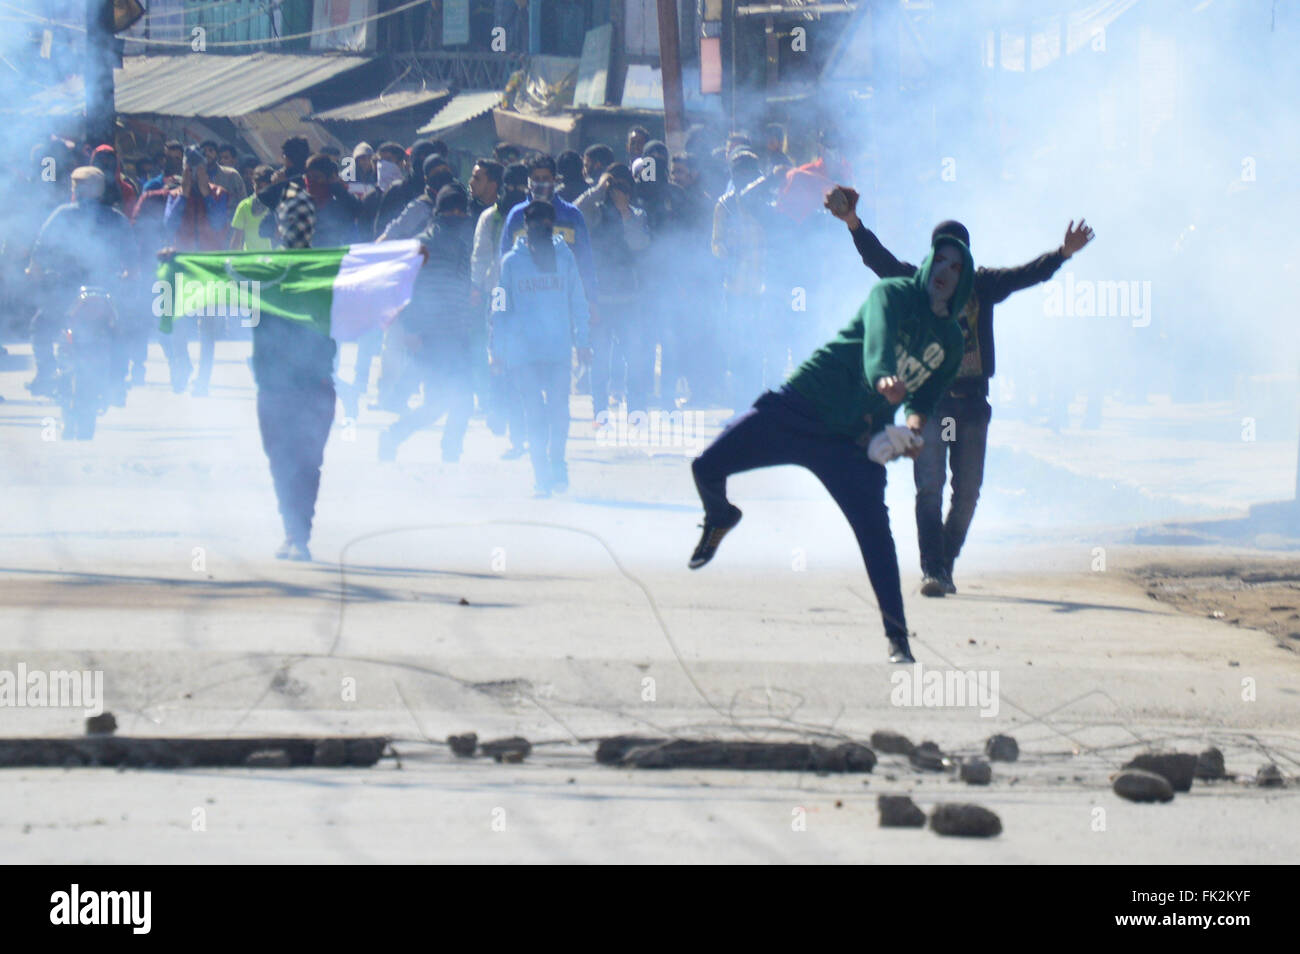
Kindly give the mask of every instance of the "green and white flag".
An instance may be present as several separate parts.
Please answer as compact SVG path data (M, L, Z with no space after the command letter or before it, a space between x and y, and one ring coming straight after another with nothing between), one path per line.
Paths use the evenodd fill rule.
M241 317L249 328L265 314L307 324L337 340L354 340L374 329L386 328L410 300L422 259L419 242L412 239L334 248L261 251L180 253L160 264L154 286L154 309L163 332L170 332L173 319L193 315Z

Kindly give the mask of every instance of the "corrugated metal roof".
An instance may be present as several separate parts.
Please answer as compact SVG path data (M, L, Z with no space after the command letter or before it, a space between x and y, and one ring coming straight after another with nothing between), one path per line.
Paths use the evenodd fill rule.
M115 70L116 108L121 115L148 114L183 117L223 117L243 115L267 108L341 74L369 63L370 58L317 53L301 54L259 53L239 56L197 54L124 58L124 67ZM14 111L31 115L66 115L80 112L84 107L84 82L78 75L50 89L37 93L15 109L5 103L0 112Z
M390 92L383 95L314 114L309 118L319 121L355 121L366 120L434 102L451 96L450 90L399 90Z
M459 93L440 110L429 123L416 130L420 134L433 133L454 127L479 117L490 111L501 103L503 95L502 91L488 90L478 90Z
M239 56L199 54L126 58L123 69L116 72L116 108L119 113L198 117L238 116L266 108L343 73L369 63L367 57L320 54L257 53Z

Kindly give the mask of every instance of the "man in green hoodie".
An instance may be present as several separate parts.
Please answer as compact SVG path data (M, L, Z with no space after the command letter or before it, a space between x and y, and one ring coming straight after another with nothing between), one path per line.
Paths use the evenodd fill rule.
M913 276L881 280L847 326L801 365L778 392L765 392L748 412L729 425L691 466L705 512L702 536L688 564L692 570L709 563L724 536L741 521L742 512L726 498L726 480L731 474L787 463L806 467L822 482L848 520L856 536L882 616L892 663L914 663L908 642L897 558L884 500L886 468L867 456L871 439L893 422L898 404L904 404L907 425L917 436L959 370L965 341L956 319L973 290L974 266L968 247L953 236L937 235L921 269Z

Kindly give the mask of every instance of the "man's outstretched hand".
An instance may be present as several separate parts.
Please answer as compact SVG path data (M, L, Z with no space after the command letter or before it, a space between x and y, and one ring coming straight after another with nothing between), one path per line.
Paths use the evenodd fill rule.
M879 393L883 395L890 404L897 405L903 401L906 396L906 387L901 380L894 376L887 376L878 380L876 388Z
M1081 219L1076 227L1073 221L1069 222L1062 247L1062 255L1067 259L1088 244L1094 237L1094 231L1086 225L1086 220Z
M860 197L859 193L850 187L843 185L836 185L844 194L848 201L847 207L845 211L837 213L831 208L830 195L832 190L828 190L825 196L824 205L835 217L845 222L851 231L855 229L861 224L856 212L856 206Z

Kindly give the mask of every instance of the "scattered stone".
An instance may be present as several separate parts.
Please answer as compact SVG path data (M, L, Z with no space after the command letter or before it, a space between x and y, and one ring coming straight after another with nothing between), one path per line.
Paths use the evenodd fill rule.
M251 768L288 768L292 763L289 755L284 749L262 749L250 753L245 760L245 766Z
M945 766L943 756L937 744L931 741L924 741L909 756L912 766L923 771L943 771Z
M1113 791L1121 797L1134 802L1167 802L1173 800L1174 793L1169 781L1163 775L1140 769L1128 769L1117 776L1113 784Z
M879 795L877 803L879 814L879 827L924 827L926 820L924 812L907 795Z
M346 740L347 760L347 765L369 767L374 765L379 761L388 745L388 740L383 738L358 738Z
M872 733L870 740L871 749L884 754L910 756L915 749L915 745L905 736L899 733L887 730L879 730Z
M1230 660L1228 663L1229 667L1239 667L1240 665L1239 661L1234 660Z
M666 743L668 739L660 738L624 735L604 738L599 742L596 754L596 760L599 764L614 765L621 764L625 756L634 749L652 745L660 745Z
M315 766L319 743L334 739L273 737L241 738L136 738L113 735L92 735L66 739L52 738L0 738L0 767L91 766L115 768L181 769L248 766L250 756L257 754L257 762L268 757L261 753L280 753L273 761L281 761L281 755L293 767ZM345 766L370 767L378 761L388 746L388 739L381 737L337 739L345 745Z
M1190 791L1198 762L1198 757L1189 753L1153 753L1149 752L1138 755L1123 766L1124 769L1134 768L1153 772L1164 777L1168 781L1175 792L1185 792Z
M973 804L944 804L936 807L930 818L930 828L940 835L968 837L992 837L1001 833L1002 827L999 817L993 812L981 806Z
M1279 767L1274 763L1267 763L1258 770L1256 777L1256 784L1260 787L1285 787L1285 779Z
M462 597L459 601L459 605L464 606L469 606L470 604L466 598Z
M962 781L972 785L989 785L993 776L990 764L982 759L962 760L960 768L960 777Z
M104 712L99 715L88 717L85 723L85 730L87 735L113 735L118 725L112 712Z
M843 807L843 801L837 799L835 803L835 808L839 809Z
M643 768L712 768L785 771L813 771L821 773L872 772L877 760L871 748L855 743L843 743L832 748L809 743L774 743L715 740L649 740L643 745L627 745L623 736L624 747L616 759L613 742L606 748L603 743L597 754L598 760Z
M1222 752L1216 747L1210 747L1201 753L1198 757L1194 774L1196 779L1205 780L1217 780L1225 778L1225 764Z
M507 738L482 743L481 748L484 755L492 757L499 763L520 763L531 753L531 744L523 737L515 736Z
M1019 750L1017 741L1011 736L998 734L991 737L986 741L985 754L991 761L1000 761L1013 762L1018 760Z
M335 767L345 765L347 761L347 748L346 741L342 739L323 739L316 742L313 754L312 765L327 767Z
M469 758L474 756L478 747L478 738L475 732L447 736L446 742L455 756Z

